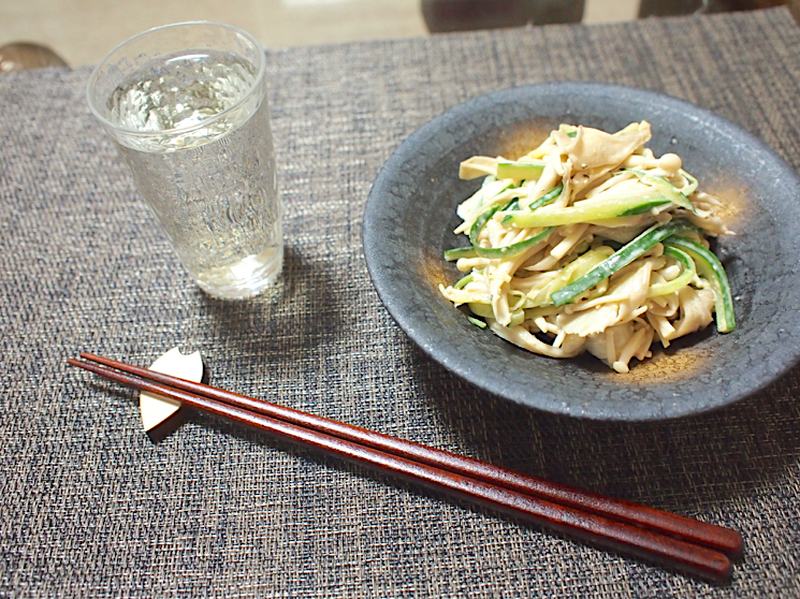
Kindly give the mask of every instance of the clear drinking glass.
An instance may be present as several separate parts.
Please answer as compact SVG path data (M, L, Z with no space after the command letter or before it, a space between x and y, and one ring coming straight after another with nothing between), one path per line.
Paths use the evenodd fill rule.
M183 266L201 289L218 298L246 298L262 292L279 274L283 261L281 205L277 187L275 159L266 94L265 53L251 35L228 25L198 22L169 25L141 33L112 50L91 75L87 90L89 107L115 142L131 171L138 189L172 245Z

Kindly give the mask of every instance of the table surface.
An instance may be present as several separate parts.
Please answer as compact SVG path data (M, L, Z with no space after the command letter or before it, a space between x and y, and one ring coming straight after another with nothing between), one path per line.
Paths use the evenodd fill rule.
M113 147L92 119L83 96L89 69L50 69L0 76L0 554L0 597L575 597L800 597L800 370L795 369L760 393L719 412L659 423L602 423L542 413L487 396L452 376L410 343L381 305L367 274L360 242L362 215L371 183L392 151L421 124L463 100L510 86L553 80L601 80L664 92L713 110L761 138L793 166L800 169L800 30L784 7L770 10L589 26L553 26L269 51L270 99L286 216L286 265L280 281L265 296L246 302L220 302L204 296L187 278L143 205ZM524 472L737 528L747 547L729 585L715 586L562 538L225 422L197 414L158 444L143 435L133 394L66 367L65 358L86 350L145 365L173 346L202 352L212 384L497 463Z

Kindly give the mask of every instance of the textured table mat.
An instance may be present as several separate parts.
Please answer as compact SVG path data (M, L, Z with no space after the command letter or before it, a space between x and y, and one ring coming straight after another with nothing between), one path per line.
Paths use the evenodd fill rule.
M723 411L665 423L629 424L588 422L541 413L491 398L454 378L410 343L381 306L367 274L359 242L365 198L382 163L409 133L459 101L510 86L559 79L613 82L662 91L712 109L765 140L796 168L800 167L800 30L784 9L598 26L553 26L268 52L274 127L286 213L287 259L282 279L268 295L249 302L209 300L188 281L134 189L130 177L85 107L84 86L90 70L47 70L0 76L0 597L800 597L800 373L797 369L759 394ZM211 418L197 416L157 445L143 435L133 394L68 368L64 360L84 349L145 365L172 346L203 352L212 384L495 462L522 471L738 528L748 549L729 586L716 587L537 530Z

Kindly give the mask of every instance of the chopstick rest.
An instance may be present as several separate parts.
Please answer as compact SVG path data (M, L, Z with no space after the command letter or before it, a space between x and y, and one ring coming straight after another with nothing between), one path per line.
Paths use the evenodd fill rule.
M127 386L165 396L219 416L254 426L279 437L317 448L358 463L370 466L433 489L439 490L579 539L596 546L626 554L715 582L723 582L731 576L732 566L729 556L741 554L742 540L736 531L630 503L619 501L541 480L475 460L279 406L205 385L183 380L92 354L81 353L82 360L69 359L68 363L91 371Z
M150 365L149 370L199 383L202 379L203 373L203 362L199 351L186 355L182 354L176 346L167 352ZM181 402L168 398L141 391L139 399L141 419L145 431L150 433L175 416L181 407Z

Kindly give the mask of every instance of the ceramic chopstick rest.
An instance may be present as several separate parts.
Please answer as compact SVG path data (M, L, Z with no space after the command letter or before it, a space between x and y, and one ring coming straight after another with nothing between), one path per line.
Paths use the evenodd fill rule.
M159 372L195 382L200 382L203 375L203 362L199 351L184 356L176 346L151 364L150 369ZM146 392L140 392L140 410L144 431L151 431L166 421L177 413L182 404L175 400L162 397Z

